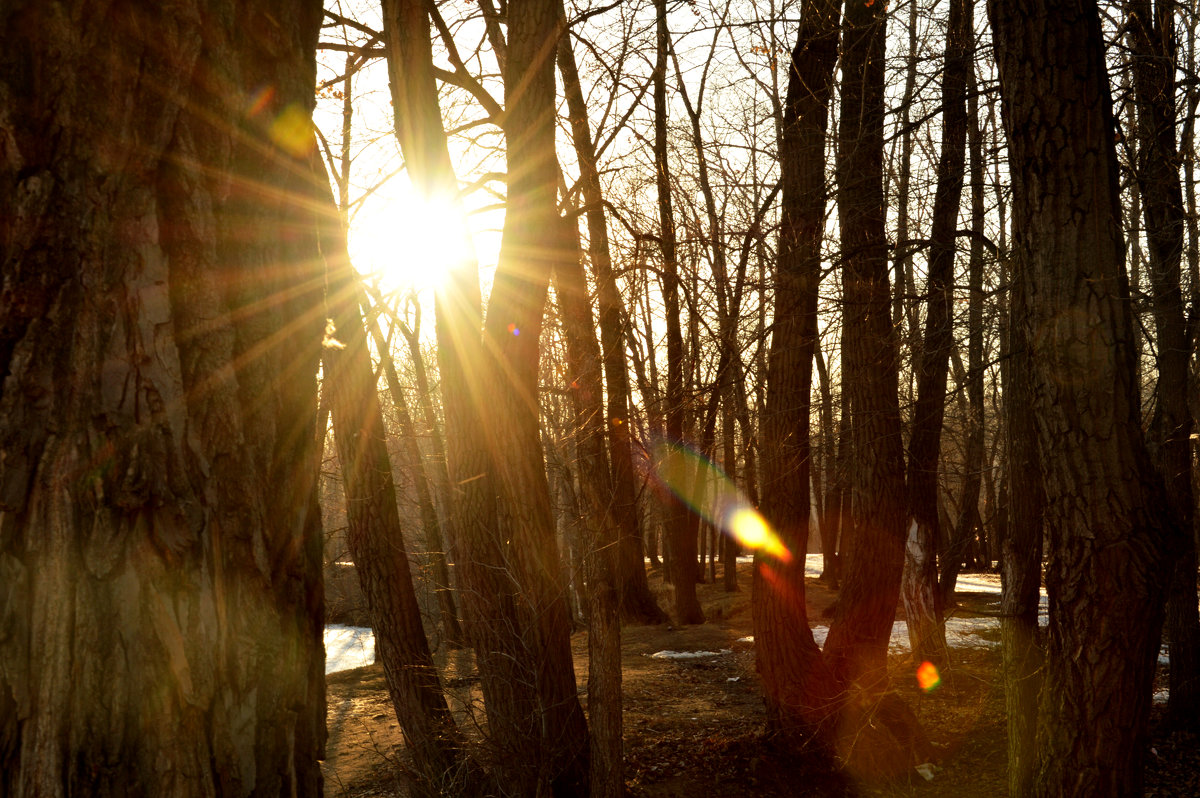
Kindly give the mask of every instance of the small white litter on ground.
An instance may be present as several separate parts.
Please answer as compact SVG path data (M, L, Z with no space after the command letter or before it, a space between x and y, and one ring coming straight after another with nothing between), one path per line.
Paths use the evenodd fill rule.
M689 652L666 650L649 655L651 658L672 660L677 661L683 660L702 659L720 656L732 653L731 649L722 649L718 651L695 651Z

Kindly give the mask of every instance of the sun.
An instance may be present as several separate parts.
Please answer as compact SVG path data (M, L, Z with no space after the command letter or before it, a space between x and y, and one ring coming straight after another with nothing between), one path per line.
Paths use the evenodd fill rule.
M351 260L356 269L369 280L376 280L386 292L414 290L418 292L437 288L451 268L474 255L471 231L460 205L448 197L421 198L403 178L397 178L365 200L350 219L348 245Z

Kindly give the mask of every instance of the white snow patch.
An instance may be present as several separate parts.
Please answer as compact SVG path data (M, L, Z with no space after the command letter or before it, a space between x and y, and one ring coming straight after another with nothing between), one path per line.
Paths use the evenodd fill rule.
M371 665L375 660L375 640L371 628L334 624L325 626L324 639L326 654L325 674Z
M688 652L668 650L660 651L650 655L651 658L662 659L677 661L710 658L725 655L733 652L729 649L721 649L718 651L694 651Z

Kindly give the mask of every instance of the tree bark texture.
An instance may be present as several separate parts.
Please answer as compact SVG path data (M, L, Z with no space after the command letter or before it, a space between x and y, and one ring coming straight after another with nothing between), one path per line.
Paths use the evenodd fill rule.
M307 167L320 3L179 2L171 5L8 2L0 14L0 373L0 678L0 795L233 796L321 793L324 711L320 518L316 502L316 378L322 332L321 273L309 208Z
M897 604L903 563L905 505L904 468L898 399L898 343L889 313L890 293L884 220L886 211L882 184L884 51L886 15L881 2L853 0L846 5L842 50L842 103L837 164L844 306L844 390L849 391L856 467L851 472L853 528L844 538L841 595L824 651L839 682L872 693L886 684L886 653Z
M788 553L782 559L760 551L755 556L752 605L757 669L763 681L770 727L798 745L821 731L838 693L808 624L803 574L810 524L810 419L813 357L817 334L817 294L820 281L822 236L826 204L824 153L838 42L840 0L810 0L801 6L801 24L791 58L780 149L782 193L780 243L774 278L775 296L774 322L768 361L766 405L762 422L762 512Z
M1161 479L1150 462L1140 424L1129 291L1124 269L1114 125L1099 15L1093 2L990 2L1014 190L1014 227L1024 235L1029 257L1016 281L1027 280L1030 305L1028 334L1033 353L1036 420L1046 490L1047 588L1050 598L1049 636L1038 731L1039 771L1035 795L1140 795L1151 690L1163 613L1164 573L1170 573L1172 529Z
M917 361L917 390L907 470L907 482L910 524L906 544L902 594L914 661L944 666L948 662L941 596L938 590L936 556L940 534L938 519L938 473L950 351L953 346L953 298L957 224L964 179L967 121L966 94L969 71L973 69L973 17L971 0L950 0L941 101L942 131L930 240L925 337Z

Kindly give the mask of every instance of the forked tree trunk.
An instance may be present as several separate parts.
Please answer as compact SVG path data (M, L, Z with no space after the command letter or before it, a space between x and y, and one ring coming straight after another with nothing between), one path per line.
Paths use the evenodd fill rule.
M0 585L0 795L181 796L320 795L324 737L322 546L317 498L316 377L323 326L318 251L312 231L307 163L320 3L262 1L252 12L233 2L130 3L48 3L14 1L0 9L0 251Z
M842 259L845 356L844 389L850 393L855 466L851 473L854 530L844 536L841 595L824 650L840 683L873 693L887 685L886 653L897 604L903 563L905 502L903 457L898 399L898 345L891 319L882 183L884 50L886 15L882 4L869 0L853 0L847 5L843 30L842 67L842 104L837 165Z
M1021 264L1029 290L1036 418L1047 500L1047 587L1050 597L1049 638L1038 730L1039 771L1035 795L1140 795L1151 691L1163 614L1164 573L1170 573L1172 530L1162 481L1150 461L1143 435L1135 374L1130 299L1124 267L1114 126L1102 31L1096 4L1074 0L1048 3L1011 1L989 3L1014 183L1014 226L1023 236L1029 261Z

